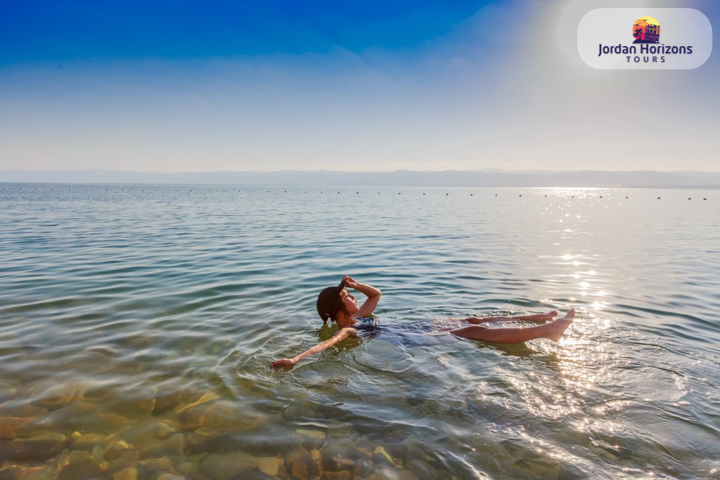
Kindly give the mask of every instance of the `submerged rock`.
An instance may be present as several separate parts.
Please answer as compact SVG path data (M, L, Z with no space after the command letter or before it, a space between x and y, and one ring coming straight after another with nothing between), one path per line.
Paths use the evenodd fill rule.
M352 472L353 477L365 477L369 476L373 473L374 469L372 463L372 462L363 459L359 459L355 461L355 463Z
M139 478L144 479L146 478L151 479L155 479L159 476L165 473L177 474L174 468L171 460L167 457L156 458L140 461L137 464Z
M126 468L118 472L114 473L113 480L137 480L138 472L136 468L130 467L131 468Z
M115 440L108 445L104 452L104 461L113 461L121 457L124 453L130 449L130 447L128 443L122 440Z
M134 450L126 450L119 456L109 461L106 460L108 464L108 471L116 471L133 467L137 465L139 458L138 452Z
M141 459L155 458L164 456L173 457L179 457L184 456L184 451L186 443L184 435L180 433L176 433L166 440L161 442L149 445L140 451L139 455Z
M397 471L386 468L379 468L371 475L370 480L400 480L400 475Z
M6 381L0 380L0 402L3 402L9 399L14 397L17 393L17 389L15 385L10 382Z
M158 476L156 480L185 480L185 477L181 475L177 475L169 473L165 473Z
M346 470L338 472L325 472L323 478L325 480L350 480L351 476L351 472Z
M199 462L187 461L189 462L183 462L176 466L177 471L183 474L191 474L195 472L199 469Z
M191 403L186 405L178 406L175 410L176 413L180 413L191 408L216 400L220 398L217 394L211 391L208 391L195 401Z
M78 383L71 383L69 384L55 385L42 392L36 399L32 401L32 405L53 410L71 403L77 402L83 399L83 394L85 385Z
M378 464L382 464L384 463L394 467L397 466L393 459L382 446L378 446L373 452L372 459L373 463Z
M182 391L178 389L174 390L166 391L158 391L155 396L155 405L152 414L155 415L159 415L170 411L179 408L182 402Z
M200 462L200 468L201 472L209 477L213 480L222 480L231 479L240 474L254 469L258 466L255 458L245 453L228 453L226 454L213 454L206 457Z
M70 445L71 449L76 450L90 450L94 447L101 444L105 441L105 437L101 435L97 434L86 434L84 435L76 431L70 437Z
M66 436L58 433L49 433L28 438L24 440L6 441L0 443L0 461L7 460L18 462L40 462L46 460L55 456L67 446L68 440Z
M438 478L438 474L436 470L426 462L419 460L414 459L406 463L405 467L421 479L419 480L432 480Z
M313 459L313 455L301 448L289 452L285 457L284 465L287 472L291 473L292 476L300 480L307 480L311 478L315 478L322 470L318 458Z
M0 480L51 480L55 478L52 470L46 466L35 466L13 465L8 465L0 469Z
M9 401L1 405L0 406L0 417L19 417L23 418L30 417L38 417L48 412L48 409L36 406L29 403L25 400L18 400L14 401Z
M99 476L103 469L95 460L89 452L81 451L71 451L59 458L57 468L58 468L57 475L58 480L72 480L91 479Z
M268 416L253 409L234 402L222 400L215 400L185 409L179 415L179 419L181 424L184 429L196 429L202 427L207 427L218 428L235 431L245 431L254 429L266 421Z
M17 436L16 429L32 421L32 418L8 417L0 417L0 439L14 440Z
M309 429L296 429L296 433L305 437L320 439L325 438L326 436L325 432L319 430Z
M137 448L141 448L148 445L155 443L159 440L164 440L177 431L177 427L167 420L147 419L136 425L120 433L120 437Z
M275 476L277 475L283 462L281 457L257 457L258 469L262 472L268 475Z
M154 387L144 387L140 388L125 389L120 391L115 391L112 397L102 403L101 409L102 413L108 414L114 414L133 419L149 415L153 410L155 406L155 396L158 390Z
M412 472L408 470L402 470L399 475L400 476L400 480L420 480L418 476Z
M50 433L48 434L40 435L22 440L23 444L39 449L54 452L58 452L67 446L70 440L65 435L58 433Z

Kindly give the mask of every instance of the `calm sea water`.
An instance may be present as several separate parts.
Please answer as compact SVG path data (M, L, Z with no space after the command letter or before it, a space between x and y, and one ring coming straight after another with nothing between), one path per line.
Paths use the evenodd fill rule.
M452 188L352 189L204 186L11 185L0 194L0 478L212 479L269 478L381 479L482 478L720 478L720 194L715 190ZM345 343L281 372L268 368L273 359L294 356L331 335L314 310L319 289L336 284L344 273L384 291L376 316L383 328L379 336ZM545 339L508 347L460 339L438 333L446 317L532 313L577 308L577 320L558 344Z

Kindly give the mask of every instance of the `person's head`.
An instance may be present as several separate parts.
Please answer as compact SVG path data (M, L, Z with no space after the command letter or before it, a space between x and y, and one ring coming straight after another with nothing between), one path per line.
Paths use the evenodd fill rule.
M328 287L321 291L317 300L317 311L325 323L329 320L337 321L338 314L341 312L350 317L354 315L360 310L354 296L349 293L345 288L345 280L343 279L337 287Z

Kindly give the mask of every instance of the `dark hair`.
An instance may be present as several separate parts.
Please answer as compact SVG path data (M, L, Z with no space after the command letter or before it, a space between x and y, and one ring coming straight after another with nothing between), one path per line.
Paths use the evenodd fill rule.
M340 295L345 286L345 280L343 279L337 287L328 287L322 290L318 297L316 306L319 314L325 323L330 319L336 321L337 313L341 311L348 313Z

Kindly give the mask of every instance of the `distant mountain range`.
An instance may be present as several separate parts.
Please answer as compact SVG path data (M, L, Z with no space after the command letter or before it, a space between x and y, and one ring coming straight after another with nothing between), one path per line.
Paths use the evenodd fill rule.
M675 172L641 171L505 171L488 169L469 171L421 171L365 172L304 171L250 172L189 172L183 173L137 172L106 170L64 170L50 171L8 170L0 171L0 183L58 183L81 184L101 183L106 184L180 184L322 186L506 186L529 187L609 187L704 188L720 188L720 172L679 171Z

